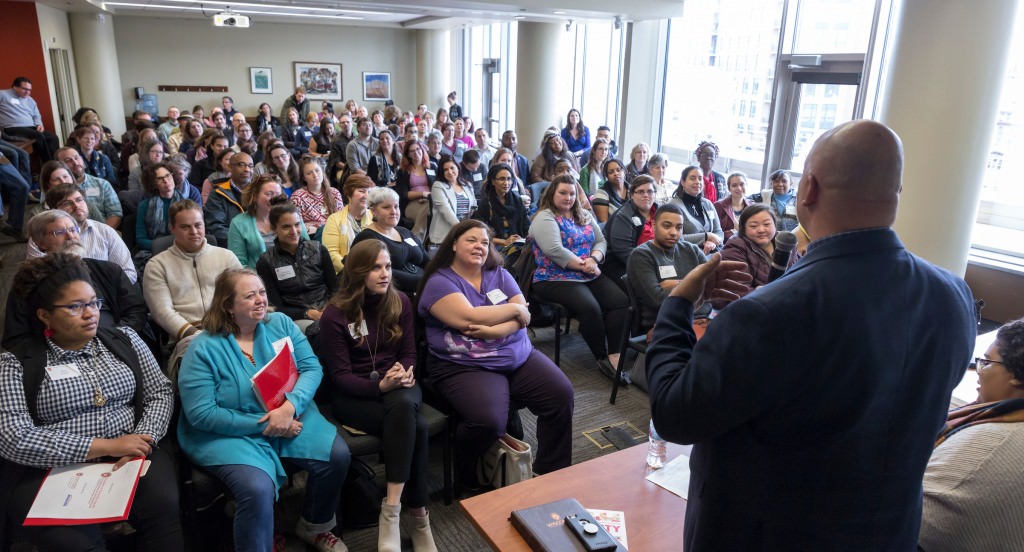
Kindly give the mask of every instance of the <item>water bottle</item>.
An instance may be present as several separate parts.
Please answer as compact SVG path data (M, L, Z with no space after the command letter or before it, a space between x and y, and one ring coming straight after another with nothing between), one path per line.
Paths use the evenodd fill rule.
M647 465L653 469L659 469L663 467L666 459L667 449L666 441L660 438L656 430L652 419L649 425L649 443L646 461Z

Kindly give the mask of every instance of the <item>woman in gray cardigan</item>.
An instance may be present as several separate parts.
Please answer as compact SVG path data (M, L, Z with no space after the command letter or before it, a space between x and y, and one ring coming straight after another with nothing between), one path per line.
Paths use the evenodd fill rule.
M428 238L430 244L440 244L453 226L463 220L471 218L478 205L472 185L464 184L460 179L460 165L451 157L443 156L438 171L438 179L433 183L431 191L432 213L429 226Z
M579 187L572 175L558 175L544 191L538 205L538 211L531 224L529 234L535 241L533 249L537 267L532 278L531 293L543 300L561 305L579 320L579 330L597 361L600 369L607 376L614 377L614 367L617 363L621 336L627 322L628 299L622 289L609 278L603 275L599 265L605 260L607 245L597 221L583 206L577 194Z
M688 166L683 171L678 188L670 201L683 207L684 215L684 230L683 240L701 247L705 254L709 254L720 249L724 241L724 234L714 204L703 196L703 175L700 168L696 166Z

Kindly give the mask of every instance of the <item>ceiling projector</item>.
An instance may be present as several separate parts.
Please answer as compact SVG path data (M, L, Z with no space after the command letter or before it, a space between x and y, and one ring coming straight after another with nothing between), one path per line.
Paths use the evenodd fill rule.
M250 28L250 17L226 11L213 16L213 26L219 27Z

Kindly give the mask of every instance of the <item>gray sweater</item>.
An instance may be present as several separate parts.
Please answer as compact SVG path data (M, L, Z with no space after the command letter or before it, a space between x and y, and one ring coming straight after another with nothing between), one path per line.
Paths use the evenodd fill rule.
M660 283L665 280L674 279L681 279L695 267L706 262L707 258L699 247L684 241L678 241L673 250L665 251L659 247L651 240L636 247L629 257L627 265L627 274L641 311L641 320L643 328L649 328L654 325L661 304L668 298L670 290L661 288ZM673 266L673 270L665 269L665 275L660 267Z
M564 268L573 260L578 260L578 257L563 245L560 231L554 215L548 208L537 212L530 226L529 234L534 240L541 252L558 266ZM584 215L594 231L595 241L592 247L592 251L600 251L603 262L606 255L607 243L596 218L585 211Z
M711 233L715 234L724 241L724 235L718 215L713 203L707 199L702 197L701 202L707 222L703 223L691 214L689 210L683 202L678 196L674 196L669 202L679 205L682 209L684 213L684 218L683 239L687 242L694 244L698 246L702 246L706 240L706 233Z

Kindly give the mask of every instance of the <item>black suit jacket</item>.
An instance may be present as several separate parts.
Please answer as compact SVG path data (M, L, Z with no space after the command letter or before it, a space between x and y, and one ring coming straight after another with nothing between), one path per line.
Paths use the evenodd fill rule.
M843 234L813 242L805 255L783 277L724 308L698 343L691 327L690 302L672 296L662 305L646 360L652 413L658 434L672 442L695 443L690 460L691 475L685 523L685 550L787 550L813 551L916 550L921 514L922 477L938 432L944 424L952 390L962 378L973 351L977 323L971 295L964 281L908 253L890 229L876 229Z

